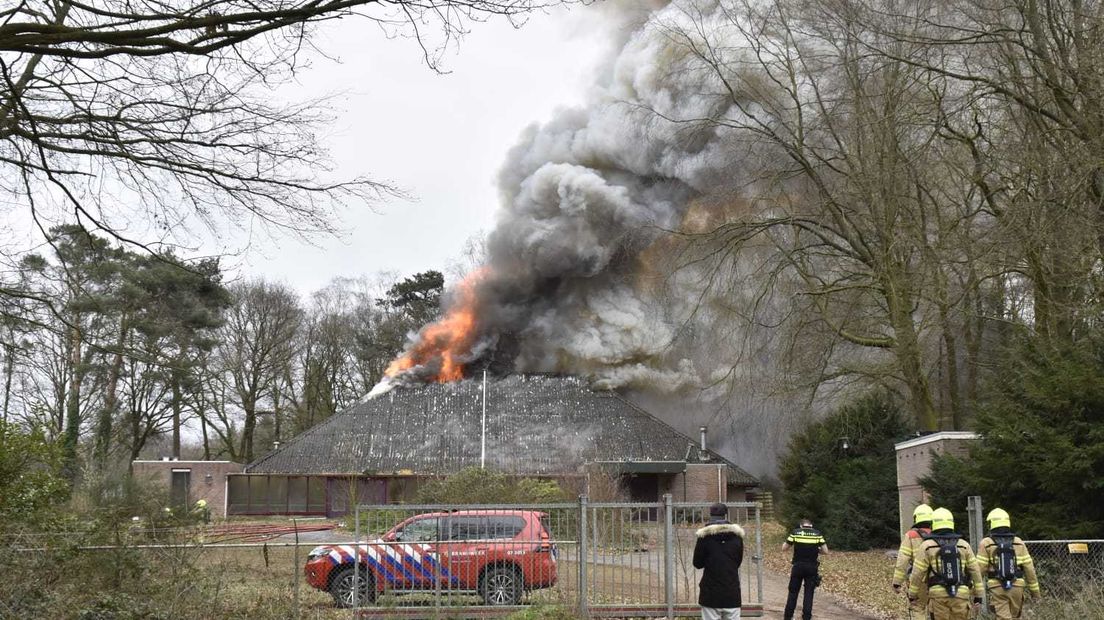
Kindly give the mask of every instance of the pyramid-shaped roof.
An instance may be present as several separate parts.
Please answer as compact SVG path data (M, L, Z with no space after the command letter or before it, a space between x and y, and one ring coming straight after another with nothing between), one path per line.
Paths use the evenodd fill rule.
M583 379L567 376L513 375L486 381L486 466L500 471L526 475L558 475L578 473L586 462L644 463L710 462L728 465L730 483L748 486L758 484L756 479L714 452L700 450L697 442L612 391L591 389ZM483 415L483 383L474 379L450 383L397 388L336 414L246 467L249 473L294 474L445 475L480 464Z

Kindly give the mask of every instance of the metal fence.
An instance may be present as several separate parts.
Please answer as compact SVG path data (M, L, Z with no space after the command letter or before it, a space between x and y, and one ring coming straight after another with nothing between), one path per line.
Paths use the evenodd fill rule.
M1060 596L1077 594L1087 587L1099 589L1104 582L1104 539L1094 540L1038 540L1024 541L1033 559L1041 585L1047 591ZM969 496L967 510L969 533L968 537L976 548L985 535L984 524L985 509L980 496Z
M1104 540L1049 540L1045 541L1024 541L1031 554L1040 582L1047 592L1061 596L1078 594L1087 584L1093 583L1100 587L1104 584Z
M372 617L459 618L501 616L536 607L576 617L669 617L697 615L697 573L691 565L696 532L708 519L708 503L674 503L668 495L662 503L579 502L523 506L395 505L360 506L339 531L334 522L294 519L245 524L149 526L144 520L133 527L99 531L4 533L0 536L0 573L10 577L0 581L0 617L56 617L60 608L70 617L100 617L101 606L133 605L166 611L172 617L218 618L223 617L287 618L329 620ZM741 575L745 617L761 616L763 599L762 544L758 503L729 503L729 519L745 528L745 554ZM357 556L362 570L347 570Z
M333 540L335 532L314 532L309 541L307 534L281 534L262 542L215 542L205 539L202 528L173 528L161 530L135 529L104 539L80 531L0 536L0 576L0 619L42 617L143 617L155 609L158 617L209 619L234 617L336 620L349 617L347 611L335 609L329 596L306 585L303 568L308 551L324 540Z
M558 605L582 617L658 617L697 616L697 574L691 563L696 531L708 520L708 503L675 503L667 495L661 503L588 502L533 505L390 505L358 506L354 516L354 542L328 550L318 550L307 565L307 581L316 588L329 587L338 606L352 607L354 617L441 617L506 615L529 605ZM729 503L729 519L745 528L745 561L742 567L744 616L753 617L762 615L763 592L761 523L758 503ZM355 554L361 570L353 570Z

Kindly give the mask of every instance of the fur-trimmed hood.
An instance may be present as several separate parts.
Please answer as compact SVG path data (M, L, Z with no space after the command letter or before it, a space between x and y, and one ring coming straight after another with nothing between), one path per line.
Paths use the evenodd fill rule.
M736 524L730 523L714 523L697 530L696 535L699 538L722 534L734 534L742 538L746 535L743 528Z

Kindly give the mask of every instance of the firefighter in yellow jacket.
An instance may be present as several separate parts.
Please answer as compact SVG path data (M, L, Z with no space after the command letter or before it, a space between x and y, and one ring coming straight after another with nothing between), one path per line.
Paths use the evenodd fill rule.
M987 578L986 587L989 594L989 607L999 620L1011 620L1021 617L1026 589L1036 601L1040 596L1040 587L1032 559L1022 540L1012 532L1010 517L1006 511L997 508L988 513L987 520L990 535L982 540L979 547L978 560L982 572Z
M969 620L972 611L979 610L984 586L976 558L969 544L954 532L954 522L952 513L943 507L932 511L932 532L924 541L914 559L909 591L909 601L921 601L926 593L928 601L927 607L931 620Z
M914 558L919 551L925 537L931 533L932 508L926 504L920 504L913 510L913 525L902 538L892 579L892 586L895 592L899 593L902 586L907 586L909 576L912 570ZM910 604L914 611L923 611L927 600L918 600Z

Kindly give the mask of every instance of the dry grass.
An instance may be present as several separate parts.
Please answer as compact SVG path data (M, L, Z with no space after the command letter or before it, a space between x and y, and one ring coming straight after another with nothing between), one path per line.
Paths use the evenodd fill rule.
M43 554L8 555L0 567L0 619L36 617L81 620L154 620L184 618L206 620L271 620L284 619L333 620L352 617L351 611L336 609L330 596L309 586L301 576L307 548L301 548L297 557L292 547L97 551L57 553L55 562L44 561ZM907 618L904 597L893 594L890 583L894 560L886 551L834 552L822 563L823 587L855 611L886 619ZM662 565L656 551L607 553L589 567L590 600L596 603L657 602L663 598ZM532 607L518 614L518 620L564 619L572 616L577 589L577 563L566 548L559 564L559 582L555 588L534 592L528 597ZM1086 587L1077 595L1061 600L1049 598L1031 608L1036 620L1104 620L1104 591L1098 585ZM773 573L788 574L790 557L780 549L787 531L777 524L763 524L764 563ZM680 600L692 601L697 589L685 556L693 542L692 528L679 528L676 539L680 549L676 593ZM433 605L432 598L420 596L384 596L379 606ZM476 596L464 595L452 597L452 604L479 604Z
M894 593L891 587L892 576L895 560L885 549L862 552L849 552L833 551L823 559L821 567L822 589L837 596L843 605L855 611L886 619L908 618L905 597ZM788 531L778 524L763 524L764 563L769 570L783 574L789 574L792 552L783 552L781 548Z
M1030 617L1034 620L1104 620L1104 585L1097 583L1088 583L1073 596L1065 597L1061 599L1050 597L1045 598L1037 604L1029 604Z
M888 620L898 620L908 618L904 597L893 592L890 586L895 559L887 549L863 552L833 552L822 562L823 589L835 595L849 608ZM1063 598L1047 597L1037 604L1028 604L1028 611L1034 620L1104 620L1104 590L1099 583L1085 585L1076 596ZM782 526L767 523L764 527L764 562L770 570L784 574L789 572L790 554L780 551L787 532ZM993 617L983 613L982 618Z

